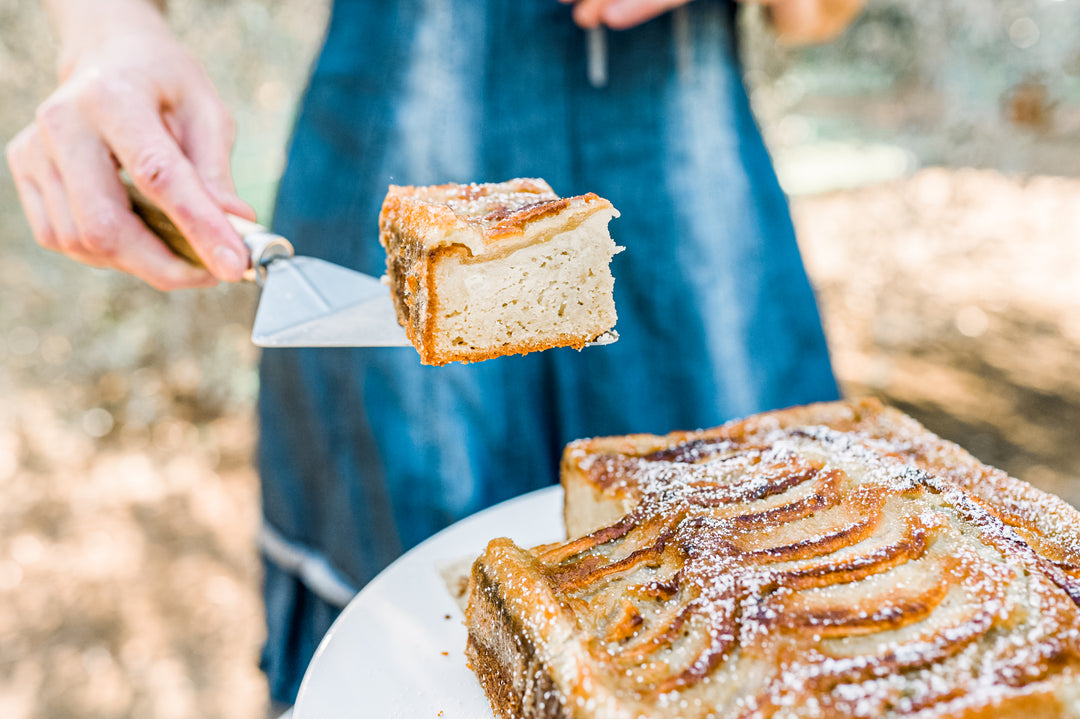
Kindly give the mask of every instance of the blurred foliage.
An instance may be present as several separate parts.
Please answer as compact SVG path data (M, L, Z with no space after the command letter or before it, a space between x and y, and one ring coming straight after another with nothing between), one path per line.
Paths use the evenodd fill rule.
M1080 156L1080 40L1074 30L1080 26L1080 3L1063 0L952 0L930 3L913 0L871 0L864 13L844 36L829 45L793 50L776 46L754 8L744 14L745 55L754 104L775 152L782 155L789 148L830 140L890 143L909 151L913 166L942 165L990 167L1006 171L1075 174Z

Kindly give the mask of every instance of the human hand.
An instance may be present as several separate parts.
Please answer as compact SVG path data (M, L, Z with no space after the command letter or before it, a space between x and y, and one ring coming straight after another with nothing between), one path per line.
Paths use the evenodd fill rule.
M663 13L689 2L689 0L559 0L564 3L576 3L573 12L574 21L582 28L589 29L604 25L616 30L629 28L645 22Z
M865 0L755 0L765 5L778 39L784 44L797 45L826 42L840 35L855 18L865 5ZM685 4L690 0L559 0L564 3L575 3L573 14L576 23L586 29L604 25L616 29L626 29L647 21L663 13Z
M785 45L794 46L828 42L841 35L865 6L865 0L758 0L766 9L778 41Z
M107 24L71 33L79 40L65 45L62 31L61 86L38 108L35 120L8 144L6 154L19 196L37 243L92 266L120 268L163 290L214 285L218 280L239 281L248 263L246 250L225 216L225 211L254 220L254 213L235 193L228 165L233 135L232 120L203 69L169 31L159 13L143 1L116 0L109 5L127 5L124 13L108 13ZM124 167L138 189L166 212L190 242L210 272L179 259L134 216L117 169Z

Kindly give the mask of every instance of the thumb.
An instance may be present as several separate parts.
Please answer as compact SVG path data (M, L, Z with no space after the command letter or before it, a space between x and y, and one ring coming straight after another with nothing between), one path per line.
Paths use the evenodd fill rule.
M616 30L629 28L645 22L674 8L686 4L689 0L612 0L602 11L602 21L609 27Z
M175 118L181 126L177 138L183 152L187 155L209 192L225 211L253 221L257 218L253 209L237 195L231 173L230 154L234 138L234 123L227 109L214 98L186 112L182 118Z

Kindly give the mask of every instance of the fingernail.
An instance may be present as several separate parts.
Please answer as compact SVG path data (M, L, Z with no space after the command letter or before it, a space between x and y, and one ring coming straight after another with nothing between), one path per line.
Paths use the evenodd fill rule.
M254 220L256 214L250 204L245 201L232 191L226 190L216 191L216 198L223 209L230 213Z
M238 278L247 268L248 262L235 251L229 247L225 246L217 246L213 252L213 256L215 264L219 271L219 274L227 278Z
M232 202L233 209L234 214L237 214L253 221L256 219L256 214L252 206L238 196L234 195Z

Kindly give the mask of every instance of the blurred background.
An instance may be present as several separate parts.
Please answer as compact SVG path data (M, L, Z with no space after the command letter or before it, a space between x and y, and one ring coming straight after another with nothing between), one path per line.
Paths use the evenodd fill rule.
M829 46L795 51L774 46L755 7L741 17L747 82L791 204L806 263L818 291L835 364L846 393L879 395L990 463L1080 505L1080 34L1080 2L1073 0L871 0L864 15L843 38ZM256 666L262 628L257 555L258 491L252 466L257 353L247 340L256 296L250 286L163 295L115 273L89 269L37 248L21 215L6 165L0 175L0 715L14 719L50 717L262 717L266 690ZM171 24L204 61L239 121L234 166L239 191L268 220L294 109L328 14L327 0L172 0ZM10 140L54 86L55 44L42 10L31 0L0 0L0 140Z

